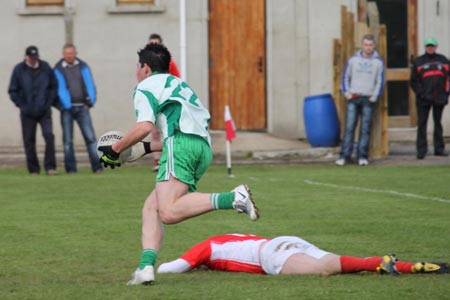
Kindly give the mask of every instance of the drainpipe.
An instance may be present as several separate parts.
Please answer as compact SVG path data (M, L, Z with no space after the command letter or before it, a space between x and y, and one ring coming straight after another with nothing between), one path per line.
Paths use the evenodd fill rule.
M181 78L186 81L187 80L186 63L186 31L186 2L185 0L181 0L179 1L180 7L180 52L181 66L180 64L181 72Z

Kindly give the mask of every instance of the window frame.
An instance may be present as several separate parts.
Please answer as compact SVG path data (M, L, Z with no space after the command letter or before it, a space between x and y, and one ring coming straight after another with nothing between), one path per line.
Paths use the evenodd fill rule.
M47 1L51 1L56 2L54 1L62 2L61 4L57 3L47 3L46 4L46 0L25 0L26 5L29 6L49 6L47 5L63 6L64 4L64 0L47 0ZM42 2L41 3L29 4L26 2L34 2L34 1L38 2ZM45 3L42 3L43 2Z
M72 10L74 13L74 5L73 0L64 0L63 5L44 4L40 5L28 5L26 0L17 0L17 14L22 16L43 15L64 15L66 10Z
M163 4L164 0L154 0L152 4L140 3L119 3L120 0L110 0L110 4L107 10L108 14L115 14L138 13L161 13L165 11L165 8Z
M120 4L118 5L129 4L144 4L155 5L155 0L116 0L116 3Z

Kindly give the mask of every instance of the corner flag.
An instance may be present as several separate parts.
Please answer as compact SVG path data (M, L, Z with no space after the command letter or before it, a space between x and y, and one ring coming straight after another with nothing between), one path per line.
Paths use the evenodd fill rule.
M236 136L236 130L235 125L232 119L228 105L226 105L225 108L225 122L226 136L226 140L229 141L233 140Z
M228 174L231 178L235 176L232 174L231 165L231 140L235 138L236 136L236 130L235 125L232 119L228 105L226 105L225 108L225 119L226 141L226 159Z

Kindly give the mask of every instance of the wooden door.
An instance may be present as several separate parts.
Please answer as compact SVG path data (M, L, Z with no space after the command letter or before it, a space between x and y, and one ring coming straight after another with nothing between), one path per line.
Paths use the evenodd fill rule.
M224 129L224 107L229 104L232 117L238 130L266 130L265 64L266 60L265 53L265 9L264 0L209 0L209 92L211 120L210 129Z

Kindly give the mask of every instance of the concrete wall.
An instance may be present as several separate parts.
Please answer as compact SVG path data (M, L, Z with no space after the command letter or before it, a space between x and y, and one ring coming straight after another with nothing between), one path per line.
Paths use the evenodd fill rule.
M281 1L267 0L267 37L268 69L267 73L268 81L268 130L275 135L288 138L306 138L303 115L303 103L306 96L333 92L332 69L332 38L340 38L340 23L341 5L346 5L350 11L356 11L356 0L341 0L337 1L321 0L309 0L305 1L287 0Z
M332 39L340 37L340 7L345 4L350 11L356 12L357 0L266 0L267 95L268 119L268 132L281 137L292 138L305 138L303 115L303 101L306 96L332 92ZM97 136L111 129L126 131L135 121L131 97L136 84L135 69L137 58L136 51L145 44L149 33L157 32L162 35L176 62L180 63L179 32L179 0L157 0L163 8L160 12L146 13L112 14L107 11L115 0L65 0L68 4L74 6L74 41L78 48L79 56L90 64L97 84L98 92L98 104L91 110ZM2 129L0 146L18 146L22 145L19 113L10 100L6 92L12 70L15 64L23 59L24 49L31 44L38 45L43 59L54 65L61 55L61 48L65 41L64 15L17 15L18 4L25 0L13 0L3 3L0 13L0 51L0 125ZM187 6L187 80L197 92L201 100L208 106L208 0L188 0ZM439 51L449 57L450 53L450 0L439 0L439 16L436 11L437 0L419 0L419 41L423 40L426 35L435 35L440 42ZM54 110L54 125L57 147L61 148L61 134L58 111ZM450 136L450 108L444 111L445 134ZM84 145L80 132L75 129L75 143L79 146ZM38 143L42 146L43 142L39 135Z
M4 1L1 12L0 23L1 40L0 45L1 52L0 61L0 128L2 128L1 139L1 146L8 145L21 145L21 130L19 116L19 111L10 100L7 91L13 67L17 63L23 59L26 46L33 44L38 45L42 58L54 64L60 52L60 45L57 41L64 41L64 29L61 17L48 16L20 17L16 14L16 5L15 1Z
M165 43L171 51L176 62L180 61L179 34L179 0L165 0L160 2L164 8L162 12L145 13L112 14L107 12L113 1L107 0L85 1L73 1L69 1L74 7L74 42L78 49L79 57L90 64L98 90L98 102L91 112L97 136L111 129L126 131L134 124L135 118L132 100L132 93L136 83L135 74L137 59L137 50L144 46L150 33L156 32L161 34ZM15 64L22 61L26 46L33 44L38 46L42 60L48 61L52 67L61 57L61 50L65 40L64 15L19 15L17 12L19 0L3 2L0 14L0 31L2 35L0 42L1 53L0 62L0 127L9 129L2 131L1 146L18 146L22 145L19 111L10 100L7 91L12 70ZM187 77L190 84L196 91L203 102L208 105L207 10L207 0L194 0L187 5ZM53 109L54 128L57 147L61 147L62 141L58 110ZM81 134L76 126L75 133L75 144L84 145ZM38 144L43 145L43 140L38 131Z

